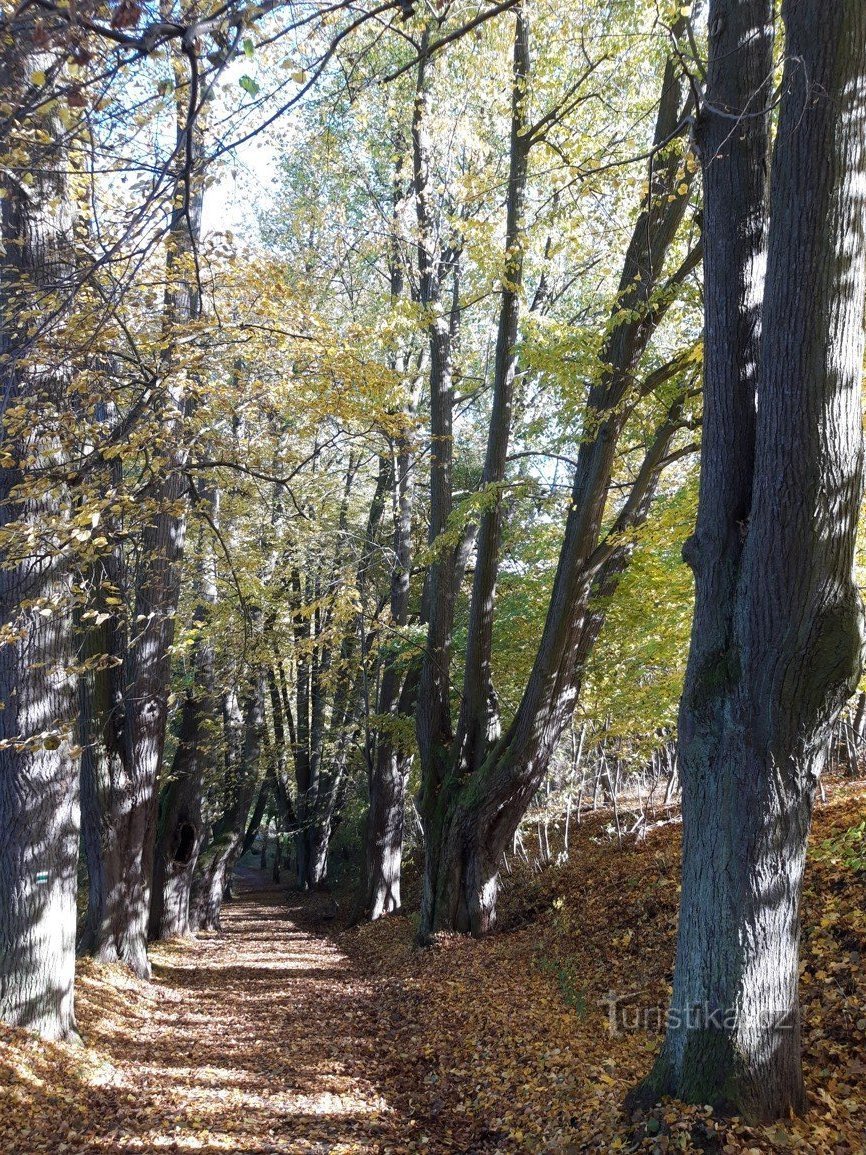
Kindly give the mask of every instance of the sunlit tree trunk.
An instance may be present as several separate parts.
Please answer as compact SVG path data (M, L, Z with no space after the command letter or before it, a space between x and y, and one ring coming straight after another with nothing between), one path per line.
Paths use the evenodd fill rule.
M374 749L368 751L370 762L368 778L369 808L365 835L366 855L364 913L371 921L399 909L406 782L411 761L404 739L381 726ZM393 473L394 497L393 567L391 575L390 608L392 627L399 628L408 623L411 559L411 539L414 475L414 459L406 437L398 442ZM380 717L398 720L409 715L407 676L402 670L399 657L389 652L382 672L377 711Z
M73 214L68 178L70 164L63 130L52 104L25 116L29 78L42 64L30 41L32 29L23 18L14 39L4 25L0 72L8 117L1 147L22 149L28 158L5 161L0 176L0 261L0 378L4 396L0 442L0 833L0 1020L32 1029L51 1039L75 1036L73 993L79 815L78 757L74 750L75 682L70 668L73 664L70 502L61 478L45 471L63 469L69 367L56 357L53 339L67 314L74 273L71 245Z
M661 1056L642 1091L645 1098L668 1093L764 1121L804 1109L798 988L799 900L812 804L833 724L862 670L863 614L852 566L862 483L861 403L866 196L866 12L860 0L786 0L783 92L771 177L767 267L761 308L760 262L763 222L761 167L769 93L771 5L716 0L710 14L711 66L703 162L707 178L707 233L720 229L706 273L707 394L698 525L685 553L695 573L697 599L690 657L680 716L684 836L680 924L670 1020Z

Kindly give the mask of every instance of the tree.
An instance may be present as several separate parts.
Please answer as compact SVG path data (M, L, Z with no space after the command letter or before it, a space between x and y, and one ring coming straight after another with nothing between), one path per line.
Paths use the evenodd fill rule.
M357 901L358 910L372 921L400 909L402 858L406 787L412 759L411 745L399 734L400 722L412 722L417 688L417 662L407 670L397 645L385 643L377 703L377 727L371 749L368 741L368 810L365 829L365 852L364 875ZM390 626L395 632L405 628L409 621L412 556L412 521L418 457L410 424L417 408L420 376L411 346L392 356L392 367L404 379L413 379L404 427L398 428L391 442L390 465L393 531L389 598ZM391 131L395 150L391 190L391 213L388 266L391 307L399 305L405 294L404 258L401 243L401 219L406 199L403 173L405 158L401 132Z
M653 1099L666 1093L766 1120L804 1109L798 994L799 899L813 800L834 720L860 678L864 615L853 573L854 540L862 488L863 453L861 420L866 152L866 12L858 1L784 0L784 73L768 200L764 171L771 96L772 4L716 0L710 5L708 89L697 125L705 182L705 413L697 526L683 553L695 574L696 606L679 726L684 832L680 923L671 1010L663 1049L640 1095ZM765 279L762 284L765 226L769 218Z
M177 341L200 316L201 304L195 253L200 233L203 189L201 125L189 119L185 97L180 93L175 97L176 168L165 257L165 290L155 392L157 419L153 430L151 474L139 498L147 512L141 529L135 569L131 627L121 640L120 669L111 675L115 692L100 695L101 715L97 725L86 715L81 726L95 744L106 738L107 755L88 757L84 767L94 775L85 788L83 817L89 880L87 925L81 948L104 961L122 960L139 976L150 975L147 947L157 823L157 794L166 733L170 687L170 654L180 593L180 568L186 534L188 487L183 470L188 454L185 423L191 403L186 366L179 363ZM183 66L175 58L174 75L179 87L183 80Z
M216 703L213 642L208 633L209 621L218 597L216 561L210 535L218 523L219 492L211 487L204 497L209 522L201 527L195 584L198 597L193 620L192 652L190 658L192 676L181 706L180 730L168 779L161 792L150 913L149 936L154 940L186 936L189 931L190 894L199 853L205 836L202 806L205 782L212 774L217 748L213 720Z
M2 192L2 310L0 314L0 365L4 394L0 468L0 911L0 1019L31 1028L52 1039L75 1036L73 991L79 815L78 764L74 730L75 698L73 618L76 539L72 497L65 483L69 451L71 363L52 349L66 322L75 270L69 140L59 120L56 105L37 96L44 69L54 68L53 52L36 44L36 21L25 18L14 40L3 21L0 74L12 111L4 129Z
M417 722L422 778L419 806L425 833L425 875L420 937L444 929L484 933L493 926L500 858L542 780L554 746L573 712L586 662L604 623L603 605L613 593L632 551L632 530L645 519L677 433L687 423L684 416L690 385L687 358L679 354L644 376L641 360L683 282L700 262L700 245L695 245L672 271L665 273L687 208L692 172L680 144L693 102L679 57L673 52L664 66L648 180L625 256L616 297L586 395L583 434L574 470L570 504L543 631L530 672L510 723L502 727L491 677L492 620L497 572L497 508L509 435L515 322L511 278L503 278L501 325L484 477L490 485L469 614L470 630L460 695L461 711L456 732L452 729L448 631L442 624L453 604L450 570L440 562L430 567L431 618L421 677ZM585 84L595 71L592 63L572 82L558 104L534 121L525 112L519 69L513 108L524 124L512 127L511 188L519 190L523 141L544 140L554 125L586 98ZM617 452L630 417L646 397L665 398L656 426L650 431L624 500L610 511ZM431 455L442 456L452 430L431 423ZM519 275L518 244L506 247L506 265ZM431 523L431 539L442 533L442 519ZM681 17L675 31L681 36L685 26ZM437 395L431 389L431 415Z

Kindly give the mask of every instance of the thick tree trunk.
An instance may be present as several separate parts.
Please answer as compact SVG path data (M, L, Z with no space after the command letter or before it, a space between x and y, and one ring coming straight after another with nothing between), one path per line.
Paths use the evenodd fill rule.
M401 906L402 851L406 786L411 759L400 752L399 746L392 741L383 741L378 751L374 776L372 776L365 838L367 851L365 916L372 921L399 910Z
M671 1012L664 1047L641 1095L671 1094L735 1111L753 1120L770 1120L804 1108L798 990L799 902L812 802L833 724L859 677L863 636L862 608L853 575L853 551L862 484L861 392L863 341L866 90L866 12L860 0L843 0L829 7L814 0L785 0L785 74L771 185L770 231L759 358L755 356L757 321L753 274L762 231L753 164L762 157L762 117L740 127L732 146L729 128L716 124L717 151L704 154L705 169L720 163L707 184L708 232L727 215L739 245L736 256L723 250L707 268L707 337L707 400L697 533L688 545L698 598L680 725L684 828L681 912ZM718 1L711 12L711 84L707 99L725 112L761 110L769 93L769 4ZM754 421L754 440L734 436L737 422ZM760 363L755 413L753 366ZM731 365L725 332L737 353Z
M0 624L18 638L0 646L0 854L0 1019L12 1025L28 1027L47 1038L66 1038L76 1033L73 1008L79 812L78 760L73 752L74 680L68 670L73 661L70 612L71 592L55 558L48 562L22 559L14 568L0 570ZM10 469L0 479L0 530L39 523L47 507L37 510L36 503L10 501L4 484ZM22 609L22 602L34 599L53 606L50 617L41 616L38 608Z
M60 482L39 476L44 467L63 465L63 438L69 434L68 366L52 363L51 335L66 314L65 296L72 291L72 206L67 179L66 133L55 119L52 103L24 118L30 74L40 67L25 15L13 38L5 27L0 72L9 110L6 145L26 150L29 185L11 167L0 173L2 240L0 323L0 377L4 394L0 476L0 528L3 562L0 572L0 968L0 1020L32 1029L51 1039L75 1036L73 993L79 816L78 758L74 751L75 690L72 621L74 602L70 556L75 544L63 532L72 510Z
M168 782L161 800L150 915L149 934L152 941L183 937L190 933L189 914L191 889L199 852L204 840L202 797L204 767L212 760L206 724L209 720L212 697L204 699L193 692L185 698L182 709L180 732Z
M147 946L157 819L157 788L167 721L170 672L169 649L172 641L179 589L179 566L185 530L184 517L174 512L183 498L183 481L174 473L162 488L157 500L163 507L141 537L141 562L133 620L146 622L126 656L123 672L124 684L123 734L118 749L111 749L102 757L105 773L96 773L97 790L88 792L88 826L97 833L88 836L88 860L92 874L87 919L89 952L104 961L121 960L140 976L150 975Z
M91 572L91 591L80 624L82 658L95 662L95 668L85 670L79 677L79 740L81 747L81 799L82 841L87 868L88 899L86 916L78 946L80 952L99 956L98 944L112 942L111 928L119 919L114 908L115 896L108 881L122 868L112 812L114 787L124 781L124 687L121 655L125 645L125 631L115 610L105 597L117 598L123 591L123 558L116 543L94 565ZM109 486L119 486L122 480L122 462L115 458L109 465ZM113 945L104 962L117 958ZM105 532L113 533L114 526L108 525Z
M369 805L365 833L365 869L363 894L359 896L358 911L371 920L400 909L400 894L405 793L411 757L404 752L405 744L389 726L379 726L374 749L368 751L368 791ZM394 516L393 544L394 558L391 574L390 607L392 627L399 629L408 622L412 545L411 538L415 472L415 463L408 436L404 434L397 441L392 472ZM401 673L398 656L389 653L385 660L380 683L377 711L380 718L409 719L415 704L411 687L418 679Z

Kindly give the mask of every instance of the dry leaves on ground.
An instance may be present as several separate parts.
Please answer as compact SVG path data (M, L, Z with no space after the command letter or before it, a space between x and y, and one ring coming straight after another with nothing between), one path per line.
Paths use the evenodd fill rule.
M0 1150L10 1155L196 1152L242 1155L449 1152L709 1151L733 1155L786 1151L860 1155L866 1150L866 1050L866 879L820 846L864 818L864 794L849 785L819 809L805 896L802 988L810 1114L771 1128L752 1128L671 1102L640 1120L623 1118L623 1095L649 1067L660 1040L653 1017L637 1018L637 1007L664 1007L669 991L676 920L679 835L675 825L653 831L645 841L620 847L604 831L601 817L583 823L568 864L507 879L501 932L482 942L445 936L427 951L414 948L414 920L402 916L340 933L322 916L332 901L264 886L252 871L240 898L226 907L222 933L155 948L153 982L134 981L124 970L81 963L76 1006L86 1046L47 1045L11 1029L0 1032ZM621 998L616 1033L611 1033L609 991Z

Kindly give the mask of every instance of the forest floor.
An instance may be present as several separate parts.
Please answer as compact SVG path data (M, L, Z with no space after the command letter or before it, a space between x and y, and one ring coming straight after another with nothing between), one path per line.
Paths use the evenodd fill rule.
M621 1106L626 1091L648 1068L661 1039L651 1010L668 997L677 904L678 827L667 824L620 848L605 816L591 816L579 827L568 863L539 870L526 864L505 879L501 932L480 943L447 936L425 952L414 949L414 919L400 916L348 931L340 927L340 896L304 896L266 884L256 871L244 870L237 900L226 906L221 933L155 948L153 981L140 983L118 967L80 966L76 1009L85 1047L42 1044L17 1031L0 1031L0 1150L8 1155L192 1152L268 1155L279 1153L478 1153L614 1151L755 1153L785 1151L862 1155L866 1150L866 878L860 859L866 842L844 834L866 818L866 783L837 785L818 811L804 902L802 992L809 1115L771 1128L753 1128L670 1102L646 1117L626 1119ZM612 1033L609 991L621 1000Z

